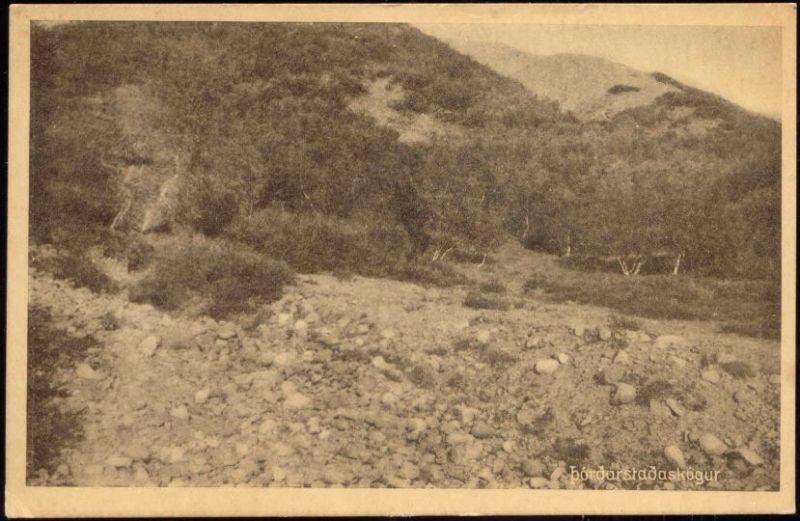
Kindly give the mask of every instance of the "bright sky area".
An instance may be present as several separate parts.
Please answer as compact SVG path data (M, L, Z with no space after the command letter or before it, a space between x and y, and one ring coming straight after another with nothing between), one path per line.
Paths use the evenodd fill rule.
M645 72L662 72L686 84L718 94L750 110L776 117L780 115L781 99L781 29L772 27L657 26L557 25L488 24L477 23L473 24L415 24L421 31L443 40L466 40L499 42L533 54L546 55L565 53L584 54L605 58Z

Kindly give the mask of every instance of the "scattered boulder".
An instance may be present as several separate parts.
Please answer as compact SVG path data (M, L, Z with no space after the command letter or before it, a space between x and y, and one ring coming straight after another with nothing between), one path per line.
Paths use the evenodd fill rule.
M612 330L609 328L605 326L600 326L602 327L597 328L597 335L599 339L603 341L607 341L611 339L612 337Z
M669 445L664 450L664 455L667 460L673 465L679 469L686 469L686 463L685 458L680 448L676 445Z
M291 410L296 410L307 409L312 406L312 400L308 397L298 392L292 392L287 394L286 398L284 402L284 407Z
M534 459L527 459L522 462L520 467L524 475L528 477L540 477L544 476L546 470L544 465L541 461Z
M483 329L477 332L475 338L479 343L485 345L489 343L491 339L491 331Z
M177 419L184 420L189 419L189 413L188 409L184 406L179 406L170 410L170 416Z
M161 343L161 339L159 336L151 335L146 337L140 342L139 347L140 352L146 356L153 356L155 352Z
M570 359L568 355L564 353L558 353L557 358L559 363L563 365L566 365L569 361Z
M612 385L618 383L625 375L625 369L620 366L616 365L609 367L605 368L600 374L599 378L601 382L608 385Z
M720 382L720 374L716 371L712 369L710 369L701 372L701 378L704 380L713 384L716 384Z
M686 414L686 410L678 401L673 398L668 398L664 401L669 408L676 416L681 417Z
M760 466L764 464L764 460L756 453L752 450L743 446L742 448L737 449L737 452L742 459L752 466Z
M233 338L237 336L237 331L235 325L230 323L224 323L217 331L217 338L224 340L228 340Z
M632 385L625 383L619 383L613 395L611 400L612 404L617 405L627 404L633 402L636 398L636 389Z
M473 425L471 430L471 434L476 438L481 439L485 439L491 437L494 433L490 426L486 422L480 421L476 421Z
M210 391L207 387L199 390L195 393L194 398L195 403L202 404L206 402L210 395Z
M724 454L728 449L727 445L717 437L710 433L705 433L699 437L698 442L702 450L708 455L717 456Z
M83 379L92 380L99 380L104 378L105 376L101 373L95 370L89 365L86 363L82 363L77 366L75 373L78 377Z
M619 350L613 360L614 363L619 364L626 365L630 363L630 357L628 353L623 350Z
M540 374L552 374L558 369L559 365L558 361L551 359L541 359L535 362L535 371Z

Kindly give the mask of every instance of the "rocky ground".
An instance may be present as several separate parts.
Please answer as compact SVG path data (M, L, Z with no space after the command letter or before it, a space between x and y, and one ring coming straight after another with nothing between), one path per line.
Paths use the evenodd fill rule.
M82 413L83 440L65 452L56 472L28 477L31 485L140 486L595 488L777 490L779 475L779 343L716 333L712 324L643 320L638 324L616 321L608 310L572 304L553 304L520 291L527 258L517 251L513 260L490 267L471 267L473 278L495 277L507 282L509 310L475 310L462 305L469 288L428 289L407 283L358 277L343 281L327 275L302 276L281 300L239 324L171 314L128 302L124 295L98 295L33 269L30 273L30 304L49 308L55 325L75 337L93 336L101 343L81 362L57 376L67 394L55 399L62 410ZM718 472L717 480L669 479L656 475L575 478L575 472L602 469Z

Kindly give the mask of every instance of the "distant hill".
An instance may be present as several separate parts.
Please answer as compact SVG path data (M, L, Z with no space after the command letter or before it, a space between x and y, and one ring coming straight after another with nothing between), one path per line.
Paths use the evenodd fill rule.
M649 74L597 57L573 54L560 54L544 56L527 53L504 44L472 41L451 41L451 46L502 74L519 81L533 93L557 101L562 107L581 119L606 119L625 109L649 104L663 94L676 90L674 86L657 81Z

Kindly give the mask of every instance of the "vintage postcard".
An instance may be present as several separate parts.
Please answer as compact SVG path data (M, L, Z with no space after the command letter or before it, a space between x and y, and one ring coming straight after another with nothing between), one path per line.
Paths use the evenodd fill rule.
M796 179L796 8L793 4L681 5L326 5L15 5L10 10L10 83L6 511L11 517L151 516L678 513L781 513L794 512Z

